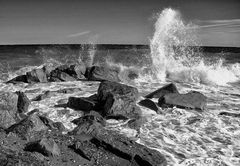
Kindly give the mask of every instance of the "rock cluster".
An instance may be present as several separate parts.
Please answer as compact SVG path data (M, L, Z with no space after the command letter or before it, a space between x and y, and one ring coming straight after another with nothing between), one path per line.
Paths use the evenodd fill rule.
M72 121L77 127L66 134L62 134L63 131L67 131L62 123L53 121L42 115L36 109L28 113L28 108L31 102L23 92L0 92L0 163L7 165L51 165L55 166L68 165L97 165L101 166L110 165L162 166L167 165L167 161L163 155L159 152L141 145L130 139L114 131L107 130L105 127L107 119L128 119L128 126L138 130L144 121L142 117L140 108L136 103L139 97L138 88L119 83L118 70L98 66L86 67L81 64L73 64L69 65L64 65L53 68L44 67L30 71L7 82L10 83L16 83L20 82L31 83L58 81L75 81L84 79L91 81L101 81L96 94L88 97L78 97L70 96L64 106L75 110L84 112L83 116ZM145 99L137 103L141 106L146 107L160 113L162 108L175 107L189 109L193 109L203 111L206 106L207 99L203 94L194 91L184 94L180 94L175 85L171 83L145 96ZM71 94L83 90L78 88L69 88L55 91L46 91L31 100L38 101L63 93ZM154 102L151 98L158 98L158 103Z

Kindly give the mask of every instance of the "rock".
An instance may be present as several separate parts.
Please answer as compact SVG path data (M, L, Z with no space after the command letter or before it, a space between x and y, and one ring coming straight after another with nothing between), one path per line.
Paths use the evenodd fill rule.
M25 94L25 93L19 91L15 93L19 94L18 95L18 104L17 102L18 113L24 113L28 112L28 108L31 102L30 101L26 95Z
M45 125L51 130L58 131L59 132L63 132L65 129L64 125L60 122L54 122L48 118L44 116L39 116L40 119L44 124Z
M67 105L68 107L73 109L80 110L88 112L94 109L97 103L96 102L89 99L90 98L80 97L69 97Z
M240 116L240 114L228 112L220 112L219 115L223 116L221 115L234 117L236 118L239 118Z
M47 76L43 69L34 69L31 71L26 73L27 81L29 83L43 82L42 83L48 82Z
M22 75L18 76L6 82L7 83L11 83L15 84L20 82L27 83L28 83L26 75Z
M50 76L50 81L52 82L67 81L76 81L76 79L68 74L62 71L62 68L56 68L55 70L51 71Z
M83 91L79 88L64 88L66 89L62 89L55 91L45 91L44 93L39 95L32 99L32 101L39 101L43 100L47 98L51 98L51 97L55 96L60 93L68 94L75 93L81 91Z
M136 88L115 82L105 81L100 84L100 85L98 89L98 100L100 105L102 106L101 113L104 117L111 116L124 116L129 118L138 116L140 114L140 110L139 109L136 105L136 101L138 97L138 91Z
M16 93L8 92L0 92L0 127L7 128L14 124L19 120L17 116L18 104L18 95Z
M120 80L118 76L119 71L115 69L113 69L106 67L100 66L102 67L96 66L92 66L94 67L89 68L85 77L89 80L92 81L102 81L107 80L109 81L120 82Z
M99 113L95 111L92 111L88 113L84 115L84 116L73 120L72 123L77 124L75 125L81 126L79 125L86 122L84 121L88 121L100 123L103 127L104 126L106 125L106 121L105 120Z
M14 133L18 135L21 138L25 140L29 140L38 138L40 136L37 134L41 134L42 132L47 130L48 128L41 120L38 116L37 114L31 114L31 115L19 122L20 123L15 124L8 128L6 130L7 133Z
M89 121L85 121L87 122L81 124L81 129L85 128L82 126L88 126L88 128L95 129L94 132L79 132L74 134L78 134L77 135L73 144L68 147L72 149L82 157L90 161L95 161L95 164L98 163L98 165L130 165L143 166L147 165L154 166L164 166L168 164L165 158L162 154L155 150L150 149L133 141L128 138L113 131L107 130L100 126L96 126L95 123L89 124Z
M158 112L159 112L159 108L157 106L152 100L148 99L143 99L145 100L141 100L138 104L145 107L155 111Z
M179 93L176 86L174 86L176 85L172 83L170 84L169 84L149 94L144 97L149 98L159 98L165 95L165 94L172 93L177 93L177 94Z
M84 63L80 63L82 64L78 64L70 65L69 70L72 74L71 76L73 76L78 79L83 79L86 77L84 76L86 71L86 67Z
M44 155L49 157L50 156L59 156L61 154L60 150L58 146L54 140L50 138L42 138L41 140L34 142L28 143L24 150L27 151L34 152L38 152Z
M204 110L205 107L207 102L207 97L200 93L201 92L192 91L186 94L176 94L178 93L167 94L158 99L158 104L159 106L164 108L165 107L171 107L175 106L179 108L195 109L198 110Z

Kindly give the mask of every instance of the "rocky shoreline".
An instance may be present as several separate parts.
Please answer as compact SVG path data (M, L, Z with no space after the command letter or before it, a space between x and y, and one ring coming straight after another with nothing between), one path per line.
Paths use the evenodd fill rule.
M51 82L92 81L99 81L101 82L96 93L88 97L69 97L67 102L62 102L56 107L70 108L75 110L84 112L83 116L72 121L77 127L71 131L67 131L61 122L54 122L50 119L40 114L38 110L29 110L29 106L32 100L37 102L55 95L70 94L79 90L75 88L62 89L57 91L47 91L37 96L30 101L25 93L19 91L15 92L0 92L1 103L0 104L0 162L4 165L59 165L95 165L108 166L117 165L162 166L167 165L167 161L163 154L158 151L151 149L137 143L133 140L114 131L109 130L105 128L107 119L121 119L128 120L127 126L138 131L145 120L138 105L146 107L160 114L165 108L174 107L192 109L202 112L205 108L207 99L203 94L193 91L186 94L180 94L174 84L167 85L144 97L146 98L138 103L136 102L140 96L137 88L120 83L119 73L120 69L101 66L92 66L88 67L83 64L72 64L54 67L48 66L44 66L33 70L6 82L8 84L16 84L23 83L34 84ZM129 72L127 76L131 79L138 78L137 74ZM158 98L158 103L154 102L151 98Z

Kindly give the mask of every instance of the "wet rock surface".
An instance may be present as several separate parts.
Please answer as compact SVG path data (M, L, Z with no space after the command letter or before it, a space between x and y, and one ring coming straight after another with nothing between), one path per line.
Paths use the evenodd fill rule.
M201 92L192 91L190 92L185 94L181 94L173 93L167 94L159 98L158 103L159 106L164 108L167 107L172 107L177 106L175 107L181 108L194 109L202 111L205 109L207 101L207 97L200 93Z
M161 88L160 88L157 90L145 96L145 98L159 98L165 95L165 94L172 93L179 93L175 84L171 83L171 84L166 85Z

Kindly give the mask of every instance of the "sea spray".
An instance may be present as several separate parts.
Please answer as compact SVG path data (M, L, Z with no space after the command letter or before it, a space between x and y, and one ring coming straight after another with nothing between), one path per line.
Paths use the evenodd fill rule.
M157 20L155 24L155 31L150 43L151 54L150 55L152 59L152 65L151 70L153 79L160 81L166 81L167 78L173 81L180 82L199 83L203 84L220 85L225 85L229 82L233 82L238 80L238 78L235 74L238 69L236 69L236 64L233 71L231 66L223 65L222 61L218 59L212 63L207 65L206 61L203 57L203 55L200 51L199 46L200 45L196 34L197 26L191 23L185 23L182 18L179 12L170 8L166 8L158 16Z

